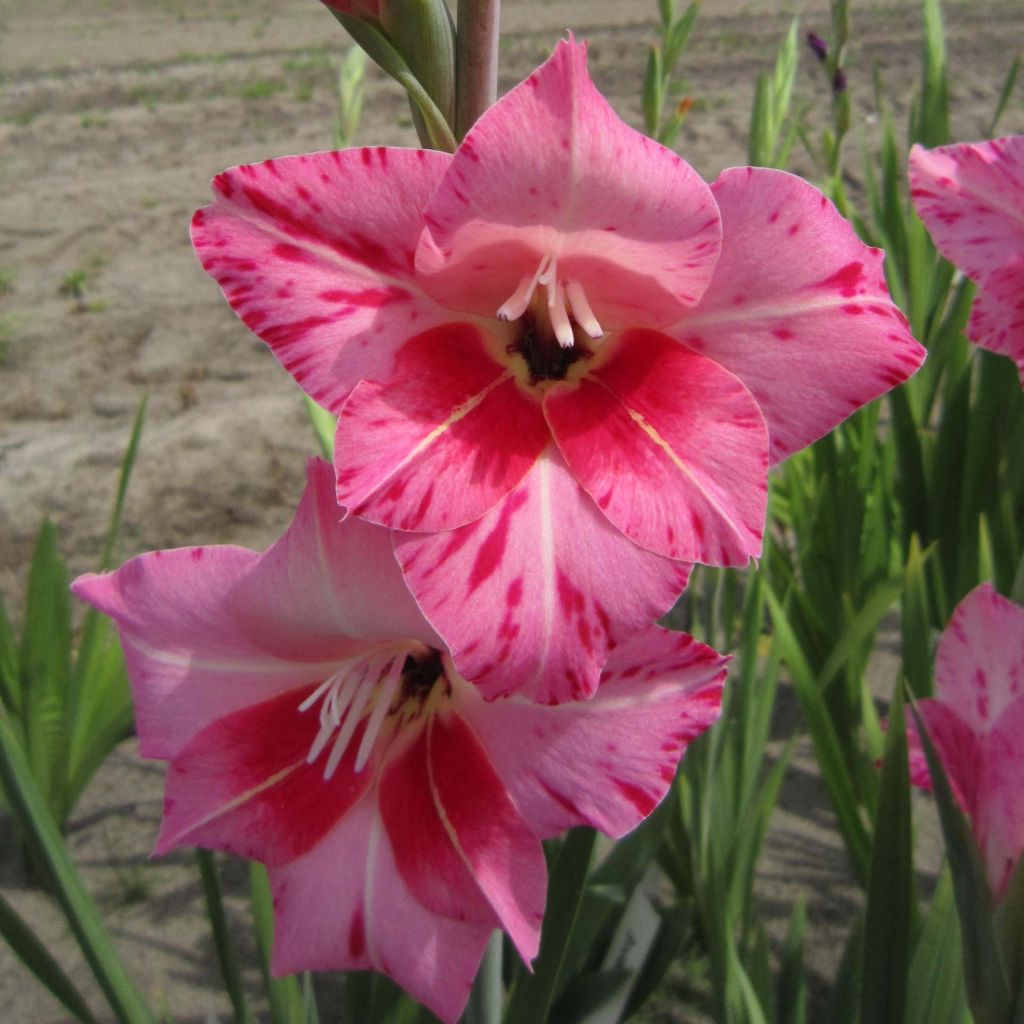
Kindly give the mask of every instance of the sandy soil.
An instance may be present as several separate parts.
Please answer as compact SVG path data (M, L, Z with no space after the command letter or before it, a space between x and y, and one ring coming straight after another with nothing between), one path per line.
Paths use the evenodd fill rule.
M126 511L122 554L178 544L228 542L264 547L287 522L301 489L304 458L314 447L298 392L264 347L238 322L193 258L186 235L191 211L206 201L211 175L232 164L328 147L332 136L334 66L345 38L316 2L302 0L10 0L0 8L0 593L18 609L33 536L44 514L55 520L73 572L94 565L133 412L142 394L150 394L150 415ZM69 840L137 978L184 1023L223 1011L190 860L184 855L145 865L159 814L160 769L136 760L129 740L103 768L75 814ZM802 15L802 28L829 31L825 0L707 1L685 64L686 89L698 100L679 140L679 150L707 177L743 160L754 75L768 66L792 15ZM810 891L811 967L822 978L830 972L856 900L826 803L807 757L798 762L780 808L760 881L768 912L785 916L796 890ZM615 107L634 124L640 120L639 87L648 43L654 39L654 3L613 0L507 3L502 51L502 88L512 85L544 58L567 27L590 40L592 74ZM1024 12L1018 2L947 3L954 130L962 138L982 138L1012 54L1008 41L1024 39ZM898 111L905 112L917 70L919 29L916 3L853 3L855 38L849 69L858 130L872 133L871 66L877 62ZM67 958L74 979L88 978L58 920L27 886L13 856L8 822L0 818L0 886ZM406 105L397 87L371 70L361 140L378 144L415 145ZM65 1019L56 1003L33 985L7 951L0 948L0 1018L25 1024L47 1024ZM802 53L798 98L813 126L823 117L829 99L814 60ZM1019 91L1003 124L1004 131L1024 131ZM228 873L237 914L246 874L235 865ZM891 657L877 668L880 690L888 690L896 670ZM794 166L813 177L816 168L799 153Z

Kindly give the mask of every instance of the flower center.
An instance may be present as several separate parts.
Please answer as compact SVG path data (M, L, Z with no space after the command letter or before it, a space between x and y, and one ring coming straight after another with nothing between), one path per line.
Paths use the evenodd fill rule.
M440 653L419 643L411 642L396 643L392 642L374 648L344 662L298 707L302 713L320 702L320 727L307 756L307 763L313 764L330 745L323 776L326 782L334 775L360 724L365 720L366 724L356 755L354 770L358 773L365 767L375 743L386 725L396 728L417 717L446 691L436 685L445 679Z
M544 309L550 329L561 348L570 349L576 340L572 320L592 339L601 338L604 332L591 307L580 281L559 279L557 256L547 254L542 257L534 274L523 277L514 292L499 308L496 315L501 320L510 321L519 319L532 307L538 320ZM533 301L540 285L546 293L546 302L543 306Z

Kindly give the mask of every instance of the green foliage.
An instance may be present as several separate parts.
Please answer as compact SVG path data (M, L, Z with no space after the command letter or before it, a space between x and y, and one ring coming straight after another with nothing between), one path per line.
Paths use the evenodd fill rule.
M89 779L110 751L131 729L132 713L126 673L118 639L108 619L91 609L86 613L75 650L67 567L59 552L55 527L47 519L40 528L31 562L20 642L0 600L0 702L23 748L34 777L54 821L62 827ZM145 399L139 407L121 468L119 481L98 569L105 570L111 565L121 525L125 497L144 422L146 406Z
M686 49L695 26L700 7L699 2L691 2L681 16L676 17L674 0L667 0L659 5L661 36L660 42L651 46L642 91L645 133L669 148L673 145L692 105L692 97L683 94L686 83L676 77L676 69ZM670 109L666 115L666 105L671 100Z

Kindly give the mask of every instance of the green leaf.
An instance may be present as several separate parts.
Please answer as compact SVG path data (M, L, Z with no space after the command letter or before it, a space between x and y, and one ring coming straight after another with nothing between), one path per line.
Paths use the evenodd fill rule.
M445 116L412 71L407 63L383 33L372 25L354 16L331 10L335 17L369 56L405 89L410 101L422 119L422 131L421 140L424 144L445 152L455 152L456 139Z
M906 1024L968 1024L964 987L960 933L949 870L944 870L933 895L930 910L916 945L908 977Z
M650 46L642 89L642 103L645 133L652 138L656 137L661 120L664 97L664 81L662 72L661 55L657 46Z
M196 849L196 858L200 871L206 906L222 976L234 1013L236 1024L253 1024L254 1019L245 994L237 957L224 909L222 889L219 873L214 854L209 850Z
M587 879L595 842L595 831L589 828L572 829L561 844L550 873L548 891L549 895L541 938L540 953L532 974L520 973L513 985L505 1013L504 1024L546 1024L561 978L563 962L572 937Z
M804 943L806 923L805 901L800 896L794 905L781 956L776 998L776 1024L806 1024L806 981L804 967Z
M11 949L36 977L62 1004L72 1015L85 1024L96 1024L96 1020L83 998L57 962L31 928L17 913L0 893L0 933Z
M130 979L113 945L97 910L82 883L11 727L9 716L0 710L0 774L15 820L30 838L40 863L48 873L54 894L85 958L105 995L112 1011L121 1024L153 1024L153 1018L142 997Z
M293 1024L304 1019L304 999L297 979L294 975L281 978L273 978L270 967L273 939L273 908L271 891L266 871L262 863L250 862L250 882L251 902L261 971L269 1004L272 1024Z
M68 710L71 673L71 613L66 566L57 549L56 532L51 522L45 519L39 532L31 564L20 658L24 740L29 765L50 810L60 822L65 790L64 767L68 743Z
M2 594L0 594L0 702L16 721L20 722L21 712L21 691L17 639L12 625L8 616Z
M764 592L771 612L773 629L792 679L822 772L855 873L861 881L867 878L870 845L835 729L815 682L813 674L781 604L765 579Z
M862 1024L903 1024L914 904L910 788L903 706L902 685L898 684L891 706L883 769L875 817L866 898L865 938L860 1008Z
M1007 972L1010 992L1015 999L1015 1022L1024 1008L1024 922L1024 855L1018 862L996 909L995 918L1002 960Z
M337 428L337 421L335 416L304 394L303 397L308 417L317 439L321 453L326 460L332 461L335 435Z
M1017 53L1005 77L998 101L985 136L991 138L996 137L998 124L1005 110L1018 78L1021 66L1021 54Z

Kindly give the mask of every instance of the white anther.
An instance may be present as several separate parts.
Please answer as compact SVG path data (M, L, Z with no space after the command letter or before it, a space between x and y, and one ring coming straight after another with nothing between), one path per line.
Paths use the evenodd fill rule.
M567 284L565 291L571 312L573 317L586 334L593 339L598 339L603 336L604 332L593 311L587 299L582 286L578 281L572 281Z

